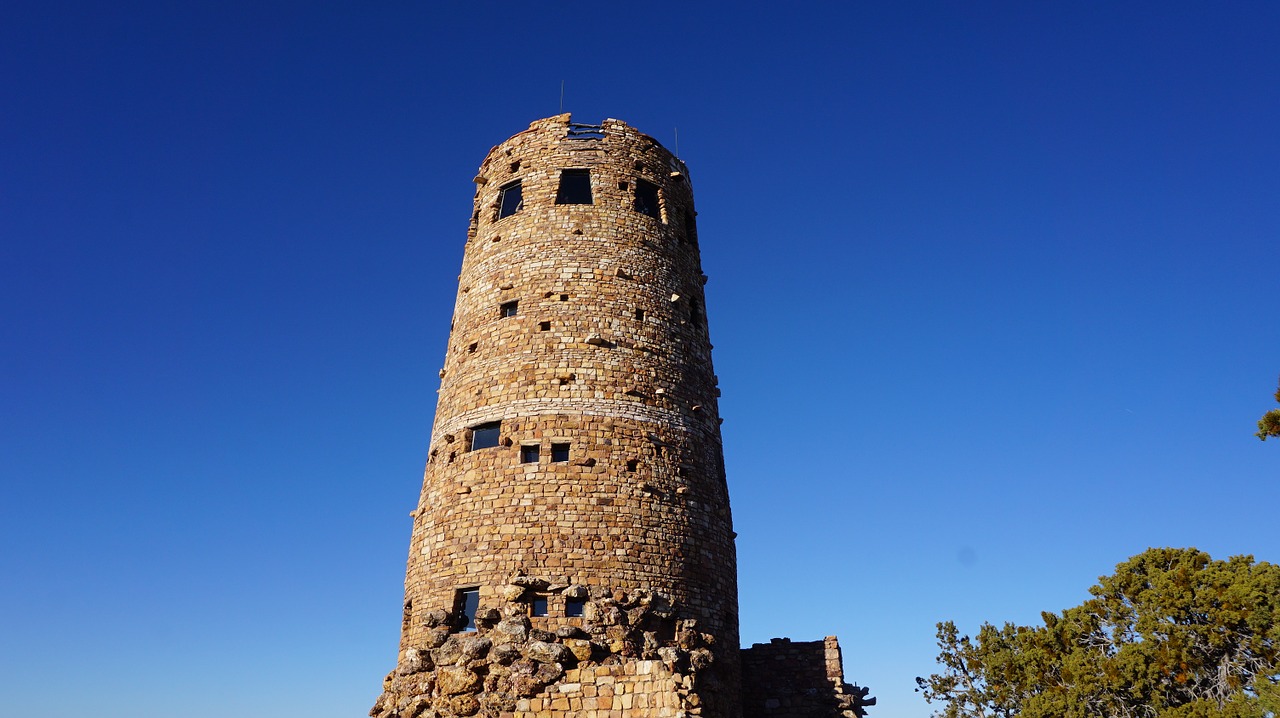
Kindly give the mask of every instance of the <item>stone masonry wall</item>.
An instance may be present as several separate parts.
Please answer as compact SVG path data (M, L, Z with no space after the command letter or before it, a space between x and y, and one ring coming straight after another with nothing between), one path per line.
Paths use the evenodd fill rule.
M581 586L594 597L601 592L669 596L675 621L695 621L714 659L718 697L702 700L708 716L737 716L738 636L735 550L719 427L717 380L712 369L692 193L687 167L652 139L614 119L594 128L573 125L568 114L542 120L492 150L480 168L430 448L411 540L399 671L440 637L432 616L455 612L460 589L478 589L481 610L507 610L511 577L542 576L554 587ZM558 204L557 196L562 170L589 172L591 204ZM561 594L548 588L549 614L528 619L538 631L562 625L587 630L585 619L567 616ZM474 447L475 429L498 424L498 445ZM444 715L470 715L466 700L433 707ZM513 211L502 211L504 192L510 201L518 181L522 203ZM658 203L650 212L637 201L656 188ZM494 707L477 701L476 710L489 714Z
M726 688L716 665L715 636L699 631L696 619L676 619L679 607L662 593L591 590L582 585L554 586L544 579L517 575L504 588L502 609L486 608L476 612L473 631L458 632L462 616L438 609L425 614L426 638L419 647L405 650L397 667L384 681L384 691L369 714L375 718L431 718L482 714L507 718L680 718L704 715L724 715L736 701L723 705ZM545 619L537 627L528 615L529 599L550 593L584 602L581 619Z
M743 649L741 662L743 694L742 706L744 718L855 718L866 715L864 708L875 704L875 699L867 697L868 689L845 683L840 648L836 637L828 636L823 641L793 642L788 639L773 639L769 644L755 644L749 649Z

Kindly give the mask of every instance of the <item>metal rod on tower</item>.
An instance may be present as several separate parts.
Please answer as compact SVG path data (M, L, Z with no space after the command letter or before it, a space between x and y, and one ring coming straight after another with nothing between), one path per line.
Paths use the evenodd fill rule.
M560 101L559 114L563 114L564 89L565 81L562 79L560 91Z

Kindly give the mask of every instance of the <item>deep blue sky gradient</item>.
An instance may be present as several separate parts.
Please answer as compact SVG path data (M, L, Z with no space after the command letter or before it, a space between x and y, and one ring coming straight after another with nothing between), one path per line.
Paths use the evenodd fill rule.
M933 623L1028 622L1081 601L1095 578L1149 545L1176 545L1279 561L1280 447L1251 436L1280 374L1280 329L1275 305L1280 215L1280 7L1273 3L522 3L90 3L17 1L0 5L0 616L0 716L182 718L364 715L395 659L404 566L478 163L490 147L560 107L586 123L615 116L657 137L689 163L695 191L738 541L743 641L840 635L848 676L881 698L872 718L927 716L911 680L934 669Z

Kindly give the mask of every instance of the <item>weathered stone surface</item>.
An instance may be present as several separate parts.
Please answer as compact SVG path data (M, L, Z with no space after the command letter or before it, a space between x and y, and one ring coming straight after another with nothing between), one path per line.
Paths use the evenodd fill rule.
M561 639L572 638L586 638L588 635L582 628L570 625L563 625L557 627L554 633L556 637Z
M482 681L479 675L468 668L455 666L443 666L436 671L437 688L444 695L455 695L474 691L481 687Z
M517 644L513 643L504 643L494 646L491 651L490 656L494 662L503 665L509 664L521 657L522 653Z
M406 650L398 668L397 672L402 675L407 675L432 670L434 665L429 652L425 650L411 648Z
M422 619L422 626L432 628L446 624L449 619L449 613L441 609L437 609L424 612Z
M437 628L426 632L422 637L421 646L427 649L432 649L437 648L445 643L451 635L447 629L441 628Z
M480 701L473 695L465 694L454 696L448 699L445 705L447 711L452 714L458 716L471 716L476 714L480 708Z
M556 633L536 628L531 628L529 632L529 639L533 641L550 642L556 642L558 637Z
M568 638L563 641L564 646L573 654L575 661L586 661L590 659L592 655L592 646L589 640L573 638Z
M526 657L541 663L559 663L574 662L575 658L569 648L562 644L556 643L549 643L542 641L531 641L526 648Z
M528 617L523 616L515 616L502 619L491 631L494 643L513 642L522 642L528 639L530 625Z
M504 712L508 712L513 711L516 707L516 699L513 694L501 692L491 692L480 697L481 708L489 715L498 715Z
M459 641L459 646L461 651L462 659L469 661L477 660L485 656L492 645L492 641L487 637L473 634L465 636Z
M548 580L532 576L522 575L513 577L509 581L510 584L534 591L542 591L547 589L551 583Z
M534 678L543 683L546 684L556 680L564 674L564 668L562 664L558 662L552 663L541 663L535 671Z
M709 650L704 648L700 648L690 652L690 663L695 670L705 670L713 663L715 658L713 653Z
M463 648L462 643L466 636L462 634L455 634L449 636L447 640L439 647L432 652L432 656L436 664L443 666L452 665L457 663L463 659Z

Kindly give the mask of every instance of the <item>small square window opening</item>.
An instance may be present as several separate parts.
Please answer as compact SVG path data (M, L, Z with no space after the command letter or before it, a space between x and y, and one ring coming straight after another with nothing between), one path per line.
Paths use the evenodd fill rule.
M551 321L544 321L539 323L539 331L550 331L551 327Z
M580 617L584 615L585 600L581 599L567 599L565 606L565 617Z
M589 170L583 169L567 169L561 171L559 187L557 193L556 204L584 204L589 205L593 203Z
M472 434L471 451L481 449L495 447L499 445L499 441L501 426L501 422L491 422L474 426L471 430Z
M536 444L531 445L521 445L520 456L521 463L537 463L539 460L540 450L540 446Z
M520 181L515 181L501 188L500 192L498 218L500 219L511 215L523 208L522 186Z
M553 443L551 446L551 462L565 462L569 461L570 447L570 443Z
M518 311L518 301L511 301L500 304L500 317L505 318L516 316Z
M530 601L529 608L529 612L531 616L539 617L548 615L548 596L536 596Z

